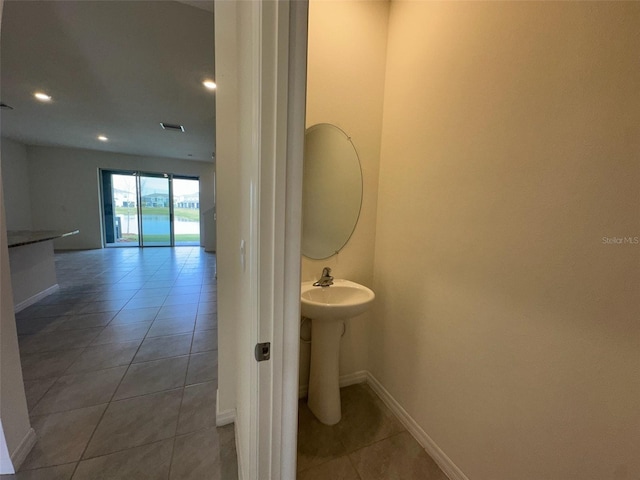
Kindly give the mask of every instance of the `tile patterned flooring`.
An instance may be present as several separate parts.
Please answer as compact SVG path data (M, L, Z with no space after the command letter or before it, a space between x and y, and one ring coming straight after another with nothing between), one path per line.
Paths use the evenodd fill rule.
M18 473L1 479L34 480L236 480L238 475L233 426L215 428L215 401L217 386L217 325L215 256L195 247L111 249L56 253L56 266L60 290L16 315L25 388L32 425L39 439ZM359 384L342 389L343 419L332 428L317 421L303 400L299 405L298 480L446 480L446 476L367 385Z
M447 480L446 476L437 465L377 396L367 384L357 384L341 389L342 420L334 426L325 426L315 418L309 409L304 399L299 402L298 453L298 480Z
M56 267L60 290L16 315L25 388L32 425L39 439L17 474L1 478L21 480L159 479L166 480L237 480L237 465L233 426L215 428L215 405L217 385L217 325L215 257L194 246L173 248L124 248L56 253Z

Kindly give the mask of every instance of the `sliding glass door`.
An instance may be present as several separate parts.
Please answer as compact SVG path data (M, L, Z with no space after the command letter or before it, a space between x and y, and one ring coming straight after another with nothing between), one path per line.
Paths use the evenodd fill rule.
M104 240L108 247L144 246L200 245L200 222L199 179L193 178L164 174L101 170Z
M171 195L171 188L168 176L160 175L142 174L138 176L139 180L141 223L141 246L172 246Z

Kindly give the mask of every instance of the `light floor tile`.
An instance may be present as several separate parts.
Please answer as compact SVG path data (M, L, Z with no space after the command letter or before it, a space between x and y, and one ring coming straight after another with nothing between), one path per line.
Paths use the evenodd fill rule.
M413 437L407 432L403 432L352 453L349 456L361 477L367 480L448 480L446 476Z

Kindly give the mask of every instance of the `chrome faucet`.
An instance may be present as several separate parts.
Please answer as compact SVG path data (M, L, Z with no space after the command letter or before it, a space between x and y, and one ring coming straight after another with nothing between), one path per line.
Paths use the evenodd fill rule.
M321 278L313 284L313 286L326 287L328 287L333 284L333 277L329 274L331 274L331 269L328 267L324 267L322 273Z

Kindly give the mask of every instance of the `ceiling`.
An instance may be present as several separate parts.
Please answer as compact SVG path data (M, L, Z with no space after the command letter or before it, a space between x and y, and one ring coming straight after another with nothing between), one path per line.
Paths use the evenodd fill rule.
M4 0L0 46L0 100L14 109L0 109L1 135L29 145L63 146L141 155L205 161L212 162L215 138L215 92L204 88L201 81L214 78L213 0L207 1L50 1ZM183 125L184 133L162 129L160 122ZM49 103L39 102L34 97L35 91L42 91L53 97ZM99 134L109 138L106 142L98 141Z

